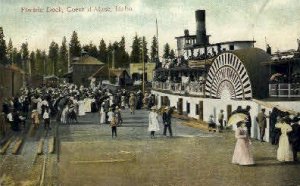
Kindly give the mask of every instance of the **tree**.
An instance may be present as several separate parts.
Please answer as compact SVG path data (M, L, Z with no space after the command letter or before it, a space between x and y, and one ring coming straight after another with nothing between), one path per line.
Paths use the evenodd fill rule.
M9 64L13 64L13 46L12 41L10 38L9 41L7 49L7 56L8 62Z
M6 52L6 42L4 38L5 37L3 32L3 28L1 26L0 29L0 63L5 64L7 63Z
M157 62L158 60L157 61L158 57L158 42L156 36L154 36L152 40L151 51L150 58L151 56L151 61L153 62Z
M29 60L31 69L31 73L33 74L37 74L36 64L37 66L36 61L36 59L34 51L33 50L30 54Z
M44 57L41 50L39 49L37 49L35 53L35 74L42 75L44 75Z
M17 66L21 68L22 66L22 64L21 59L22 61L21 56L21 52L18 51L17 48L13 48L12 55L13 56L12 59L13 63L17 65Z
M59 55L59 48L58 44L53 41L52 41L49 47L49 58L51 62L51 64L49 64L47 69L50 68L52 69L52 73L53 75L57 75L57 66Z
M69 47L70 52L70 56L72 60L75 57L80 57L81 55L81 47L80 43L78 39L78 36L76 31L73 31L73 33L71 37L70 44L70 49Z
M147 43L145 36L143 36L142 39L142 50L144 57L144 62L148 62L149 60L148 52Z
M136 34L134 38L133 37L132 49L130 59L132 64L133 63L137 63L141 62L141 38L139 38L137 34Z
M56 74L61 75L62 75L68 71L68 53L66 37L63 37L61 47L60 45L59 54L59 58L58 69L58 73Z
M22 43L21 48L21 61L22 65L21 65L23 70L29 72L30 72L31 69L28 66L29 62L28 64L29 56L28 43L26 42L24 43Z
M173 49L170 51L170 57L171 59L175 59L175 53Z
M89 45L89 47L88 54L93 57L97 58L98 56L98 52L97 48L92 42L92 40Z
M126 37L122 36L121 41L119 43L119 52L120 60L119 58L120 62L120 67L127 68L129 67L129 62L130 62L129 58L130 58L128 53L126 52L125 45L125 38Z
M47 56L46 52L44 49L41 53L41 58L43 65L42 64L43 69L42 74L45 75L49 75L51 72L51 64L47 63L49 62ZM46 67L50 66L49 67L49 68Z
M163 57L166 58L170 57L170 47L168 43L167 42L164 46L164 53Z
M109 69L111 67L112 57L112 55L113 47L111 43L110 42L107 48L107 62Z
M107 50L105 42L103 39L103 37L100 42L99 47L98 59L103 62L106 63L107 61Z

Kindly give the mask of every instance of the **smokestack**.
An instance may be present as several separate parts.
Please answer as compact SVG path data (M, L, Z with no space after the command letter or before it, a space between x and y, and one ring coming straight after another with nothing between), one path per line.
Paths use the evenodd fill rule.
M198 10L195 12L196 22L196 44L200 45L204 45L208 44L208 41L206 33L205 16L205 10Z

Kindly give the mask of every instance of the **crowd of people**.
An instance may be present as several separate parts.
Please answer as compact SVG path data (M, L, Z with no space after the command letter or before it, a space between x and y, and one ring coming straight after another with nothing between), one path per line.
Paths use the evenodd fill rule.
M113 121L118 126L122 124L121 110L128 106L131 110L131 113L134 114L135 110L143 108L149 109L155 105L155 96L147 92L144 94L140 91L128 91L124 89L113 91L104 88L100 86L87 88L82 86L79 87L73 84L67 83L63 83L54 88L45 86L33 89L28 87L22 88L19 95L14 97L4 99L2 106L3 117L9 127L13 131L22 131L25 127L26 119L30 120L35 129L39 128L42 120L44 124L44 129L51 130L51 118L62 124L67 124L73 122L78 122L77 117L82 116L89 112L99 112L99 124L111 124Z
M270 138L272 145L278 145L277 152L277 161L283 162L298 161L297 156L297 152L300 151L300 116L299 114L295 116L287 112L280 111L278 108L274 107L272 111L268 117L265 113L266 110L263 108L258 114L255 119L259 127L260 135L260 141L264 143L265 135L265 131L267 127L267 118L271 119L269 127L270 131ZM232 114L241 113L247 115L246 119L237 122L237 128L235 132L235 138L237 139L232 159L232 164L247 165L255 165L252 152L251 133L251 125L250 106L247 106L245 110L238 106L237 110Z

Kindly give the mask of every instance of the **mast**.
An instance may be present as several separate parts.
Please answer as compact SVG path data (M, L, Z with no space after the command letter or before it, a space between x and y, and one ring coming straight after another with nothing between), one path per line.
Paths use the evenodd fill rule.
M156 31L157 45L157 57L159 62L159 41L158 36L159 38L158 31L158 26L157 17L156 20Z

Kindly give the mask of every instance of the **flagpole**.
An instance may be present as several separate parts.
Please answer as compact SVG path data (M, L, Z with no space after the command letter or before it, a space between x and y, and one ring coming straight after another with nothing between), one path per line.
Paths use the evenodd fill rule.
M157 57L159 62L159 41L158 36L159 38L158 31L158 26L157 17L156 20L156 31L157 45Z

